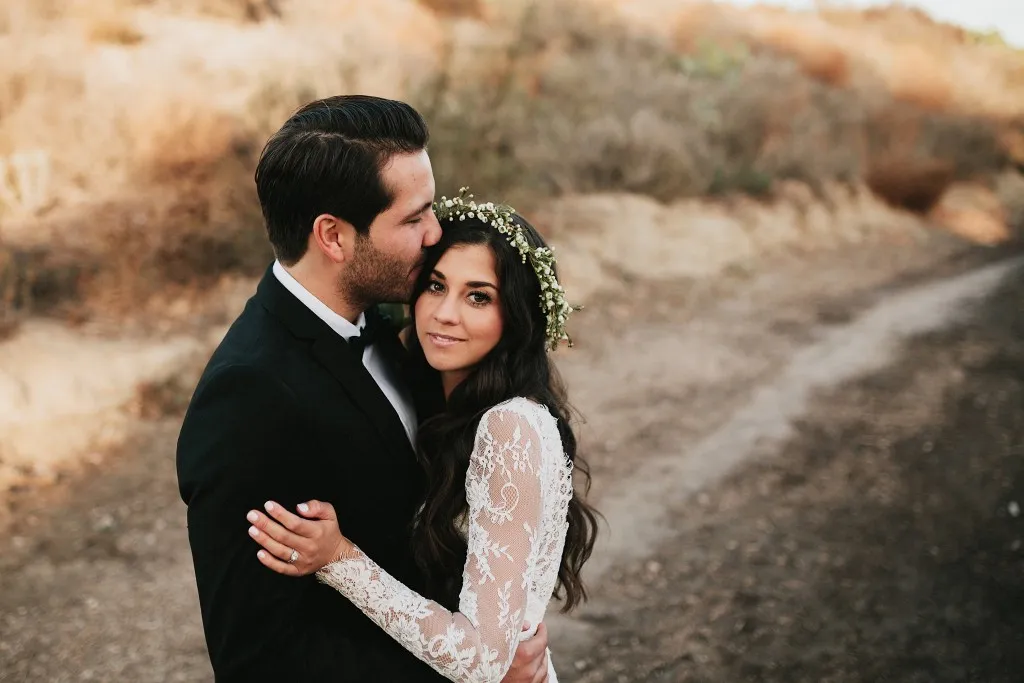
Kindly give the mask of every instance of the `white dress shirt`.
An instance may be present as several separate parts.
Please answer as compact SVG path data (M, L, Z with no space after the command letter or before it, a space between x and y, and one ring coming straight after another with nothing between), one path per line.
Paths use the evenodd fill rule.
M396 411L404 427L411 443L415 444L417 424L415 409L409 393L381 354L371 345L363 351L362 360L363 364ZM273 272L279 282L303 304L340 336L346 340L350 337L358 336L365 325L365 315L361 313L356 325L349 321L318 299L293 277L279 262L274 261Z

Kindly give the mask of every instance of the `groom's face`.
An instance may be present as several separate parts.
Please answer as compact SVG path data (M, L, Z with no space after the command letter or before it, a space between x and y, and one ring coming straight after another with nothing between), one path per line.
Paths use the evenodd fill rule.
M366 234L357 236L354 259L345 278L357 297L365 304L384 302L408 302L414 285L424 261L427 248L437 243L441 235L441 228L432 210L435 188L430 161L426 151L395 155L381 172L385 184L395 195L391 206L374 220Z

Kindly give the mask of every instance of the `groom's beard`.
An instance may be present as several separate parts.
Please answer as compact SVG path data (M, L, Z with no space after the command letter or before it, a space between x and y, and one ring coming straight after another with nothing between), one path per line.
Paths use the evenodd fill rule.
M408 303L414 286L413 271L423 260L422 252L418 262L410 263L389 255L375 248L368 237L359 236L356 240L353 263L339 278L339 295L353 305L363 310L380 303Z

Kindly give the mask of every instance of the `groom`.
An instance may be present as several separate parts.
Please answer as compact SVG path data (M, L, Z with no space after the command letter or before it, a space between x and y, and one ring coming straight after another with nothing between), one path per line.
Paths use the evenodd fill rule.
M364 96L342 96L314 102L297 111L267 143L256 170L257 191L276 260L208 363L190 403L178 440L177 468L180 493L187 506L188 531L208 648L217 682L366 681L432 681L441 680L334 591L311 578L284 577L262 566L256 557L257 545L246 536L246 512L272 499L293 509L301 501L317 499L334 503L343 532L400 581L422 593L426 589L410 550L410 526L422 493L422 477L412 445L426 403L417 401L394 371L393 359L403 351L395 334L382 329L372 307L380 302L407 301L427 248L439 241L441 229L431 209L435 188L427 149L428 129L419 114L405 103ZM506 681L545 681L547 640L544 631L520 645Z

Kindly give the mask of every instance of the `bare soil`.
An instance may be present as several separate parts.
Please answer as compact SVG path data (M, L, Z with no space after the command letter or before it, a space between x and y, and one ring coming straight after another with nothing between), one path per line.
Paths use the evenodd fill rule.
M1024 275L1019 269L997 292L956 327L916 338L887 369L818 396L812 409L798 422L796 435L778 452L671 510L675 535L642 560L619 563L596 588L597 599L580 618L590 626L586 640L558 653L568 660L560 677L567 681L687 681L975 682L1008 683L1024 678L1024 482Z
M855 321L905 291L936 287L1003 255L937 240L921 247L881 245L811 259L794 254L713 281L630 282L581 314L577 349L559 358L576 403L586 420L580 440L593 467L595 501L609 513L610 534L594 560L591 603L573 617L550 616L556 666L563 681L1011 681L1024 667L1024 517L1024 318L1020 269L971 307L970 315L931 313L936 330L882 354L884 363L866 376L829 385L824 376L799 416L777 415L786 429L712 477L706 467L648 508L621 506L637 479L651 463L684 461L763 390L778 383L789 362ZM25 488L5 496L11 519L0 542L0 681L210 681L172 457L179 417L172 415L144 421L128 446L45 489ZM613 533L641 525L656 512L660 531L642 548L625 544ZM876 340L853 338L850 347L869 355ZM899 328L901 320L878 319L874 324Z

